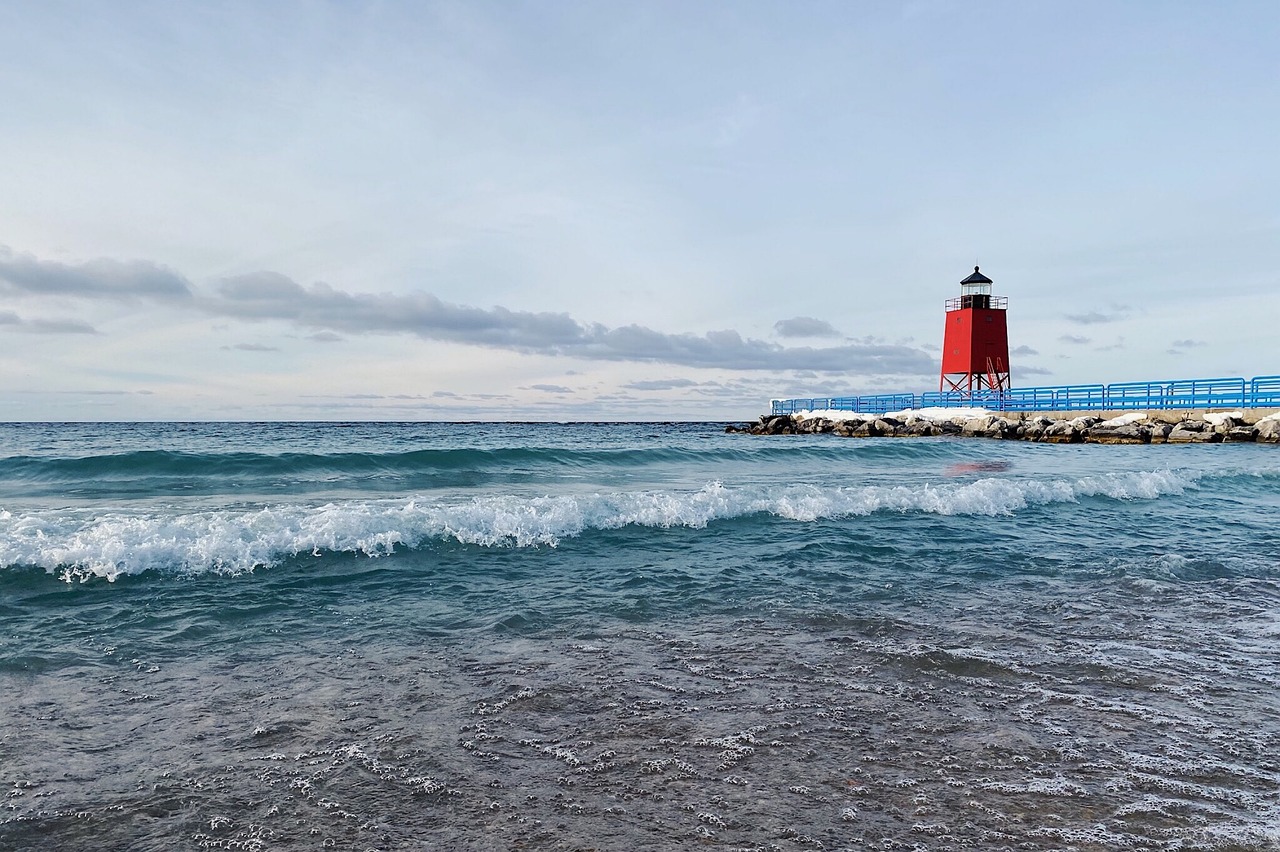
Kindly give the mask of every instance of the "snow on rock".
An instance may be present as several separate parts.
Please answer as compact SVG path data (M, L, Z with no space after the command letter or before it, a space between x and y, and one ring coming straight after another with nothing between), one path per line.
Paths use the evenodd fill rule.
M829 409L820 409L818 410L809 410L796 412L793 416L798 420L817 419L826 419L834 422L851 421L860 421L873 420L884 415Z
M819 418L835 422L848 421L872 421L886 417L907 422L917 419L934 421L955 420L967 420L991 414L989 410L978 408L953 408L932 407L917 409L909 409L881 414L863 413L827 409L796 412L795 417L801 420Z
M1098 425L1105 427L1119 427L1146 420L1147 416L1145 412L1133 412L1127 414L1121 415L1104 421Z
M1220 426L1232 419L1242 419L1244 416L1244 412L1240 410L1228 412L1205 413L1202 418L1206 422L1215 426Z
M995 413L989 410L981 408L954 408L932 407L913 410L907 412L924 419L935 420L953 420L957 418L971 419Z

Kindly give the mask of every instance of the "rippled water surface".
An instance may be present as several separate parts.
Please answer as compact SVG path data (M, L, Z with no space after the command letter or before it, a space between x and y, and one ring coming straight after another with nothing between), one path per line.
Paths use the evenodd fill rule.
M1280 453L1270 446L1056 446L976 440L725 435L716 424L231 424L57 425L0 425L0 624L0 849L677 849L1280 849Z

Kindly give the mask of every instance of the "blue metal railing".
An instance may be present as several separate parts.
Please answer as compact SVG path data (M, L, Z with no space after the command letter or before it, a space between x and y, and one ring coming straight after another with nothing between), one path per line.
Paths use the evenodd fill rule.
M1049 411L1158 410L1203 408L1257 408L1280 407L1280 374L1247 380L1242 378L1183 379L1152 382L1131 382L1022 388L999 391L905 393L839 397L772 399L772 415L789 414L801 411L830 410L880 414L894 411L931 407L978 407L995 411L1041 412Z
M1249 392L1252 403L1251 407L1259 408L1266 407L1280 407L1280 376L1264 376L1251 379Z
M820 398L801 398L772 401L773 414L788 414L800 411L833 410L880 414L917 407L917 395L910 393Z

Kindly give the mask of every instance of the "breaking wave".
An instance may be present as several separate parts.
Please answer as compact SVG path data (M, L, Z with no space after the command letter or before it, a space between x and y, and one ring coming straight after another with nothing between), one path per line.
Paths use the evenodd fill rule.
M592 531L625 528L704 528L717 522L755 517L807 522L891 513L946 515L1009 516L1034 506L1094 499L1117 501L1153 500L1199 487L1199 476L1169 470L1104 474L1073 479L1027 480L991 477L970 482L895 486L822 487L805 485L731 487L717 481L691 491L655 490L528 497L490 494L456 502L417 499L336 501L318 505L291 504L200 510L114 510L46 509L23 512L0 511L0 566L42 568L66 579L111 578L148 571L238 573L275 565L298 554L333 552L381 556L449 541L480 547L549 547Z

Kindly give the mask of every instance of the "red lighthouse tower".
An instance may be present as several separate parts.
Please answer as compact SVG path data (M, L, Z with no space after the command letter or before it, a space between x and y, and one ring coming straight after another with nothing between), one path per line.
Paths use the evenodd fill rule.
M992 280L975 268L973 273L960 282L962 295L946 301L946 321L939 391L956 391L969 395L985 390L1000 392L1010 389L1009 358L1006 317L1007 297L991 295Z

